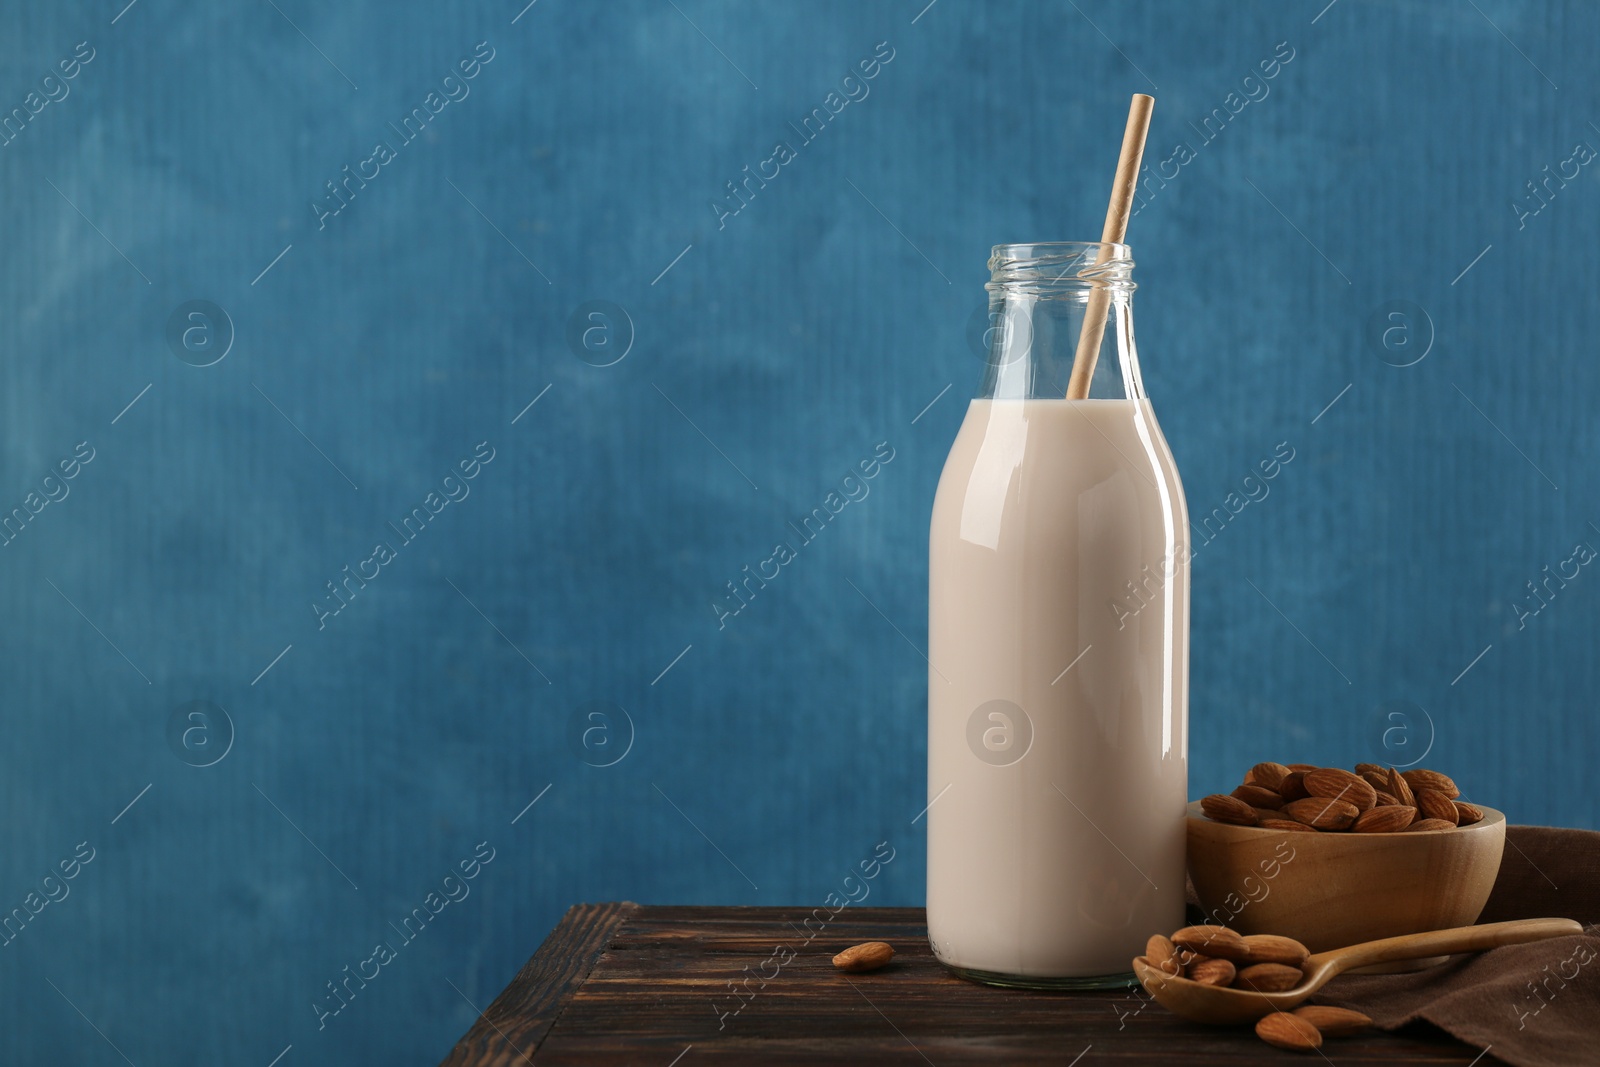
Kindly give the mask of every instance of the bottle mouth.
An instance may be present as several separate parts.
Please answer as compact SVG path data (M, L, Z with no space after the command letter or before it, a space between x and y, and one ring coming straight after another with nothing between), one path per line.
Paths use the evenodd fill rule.
M1108 242L1037 242L995 245L988 263L992 276L986 288L992 291L1032 292L1038 295L1088 293L1096 288L1114 293L1132 293L1136 287L1131 278L1134 262L1129 244Z

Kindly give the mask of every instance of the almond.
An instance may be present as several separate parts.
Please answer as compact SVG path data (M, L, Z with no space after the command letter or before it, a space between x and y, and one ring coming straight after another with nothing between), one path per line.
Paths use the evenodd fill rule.
M1309 1051L1321 1047L1323 1037L1317 1027L1302 1017L1277 1011L1260 1018L1255 1027L1256 1035L1267 1043L1279 1048L1295 1051Z
M1374 806L1360 815L1351 828L1354 833L1387 833L1398 832L1410 826L1417 814L1417 809L1408 806L1394 805Z
M1207 957L1230 959L1242 959L1246 954L1243 937L1233 930L1221 926L1207 924L1185 927L1174 933L1170 940L1179 948Z
M1455 802L1442 793L1430 788L1417 788L1416 793L1419 810L1424 818L1445 821L1453 825L1457 824L1459 817Z
M1258 785L1245 784L1234 789L1231 795L1236 798L1244 801L1252 807L1278 810L1284 802L1282 797L1273 789Z
M1414 789L1432 789L1442 793L1448 798L1452 800L1460 796L1460 790L1450 778L1438 772L1424 769L1402 771L1402 778Z
M1281 781L1290 773L1290 769L1282 764L1268 761L1256 764L1246 775L1245 781L1250 784L1261 786L1268 789L1276 790Z
M1243 943L1247 954L1243 959L1250 964L1277 963L1300 968L1309 956L1309 951L1305 945L1289 937L1265 934L1244 936Z
M1410 785L1398 770L1391 767L1388 773L1388 792L1394 795L1399 804L1416 807L1415 797Z
M1284 801L1289 801L1306 798L1309 794L1304 785L1305 771L1292 771L1279 783L1278 792Z
M833 957L833 966L842 971L855 973L877 970L890 962L894 954L892 946L885 942L875 941L856 945L846 949Z
M1304 785L1311 797L1336 799L1353 804L1358 810L1363 811L1374 806L1376 802L1376 791L1370 783L1348 771L1337 768L1320 768L1305 775Z
M1353 771L1304 763L1265 761L1253 765L1231 794L1214 794L1201 798L1200 809L1212 821L1285 833L1350 830L1365 833L1430 832L1482 822L1485 810L1463 800L1457 784L1445 774L1427 769L1403 769L1375 762L1358 762ZM1225 947L1214 956L1242 964L1277 961L1251 961ZM1182 967L1195 950L1178 946L1176 966ZM1160 952L1147 958L1162 959Z
M1201 799L1202 810L1207 817L1215 821L1240 825L1252 826L1257 824L1258 818L1253 808L1245 802L1234 797L1214 793Z
M1355 804L1342 800L1314 796L1287 803L1283 811L1293 819L1320 830L1343 830L1349 827L1360 813Z
M1282 992L1292 989L1299 985L1303 978L1300 968L1279 963L1267 962L1250 965L1238 970L1234 982L1235 986L1263 993Z
M1294 1010L1293 1015L1309 1022L1325 1037L1343 1037L1359 1032L1372 1026L1372 1019L1361 1012L1349 1009L1323 1005L1306 1005Z
M1186 976L1191 980L1202 984L1225 987L1232 983L1236 975L1236 968L1230 960L1208 957L1200 957L1188 966Z
M1156 934L1151 936L1147 943L1145 958L1155 968L1175 975L1181 972L1181 967L1178 961L1176 948L1170 940L1162 935Z

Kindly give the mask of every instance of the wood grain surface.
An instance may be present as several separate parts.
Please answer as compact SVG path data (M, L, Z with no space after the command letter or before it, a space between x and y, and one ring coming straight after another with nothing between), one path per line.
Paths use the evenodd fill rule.
M1006 991L979 986L949 975L930 954L922 908L846 909L833 916L824 908L656 907L612 903L574 906L515 979L443 1061L449 1067L485 1067L526 1062L540 1065L697 1067L701 1064L1006 1064L1180 1063L1201 1065L1282 1064L1290 1054L1267 1047L1247 1029L1205 1027L1176 1018L1139 991L1052 993ZM1496 1059L1427 1027L1330 1041L1324 1051L1337 1064L1494 1064ZM867 939L889 941L896 949L895 961L879 972L845 976L830 966L833 953Z
M489 1006L451 1052L444 1064L483 1067L529 1061L574 993L591 974L597 960L613 940L622 924L641 910L637 904L613 903L574 905L504 991Z

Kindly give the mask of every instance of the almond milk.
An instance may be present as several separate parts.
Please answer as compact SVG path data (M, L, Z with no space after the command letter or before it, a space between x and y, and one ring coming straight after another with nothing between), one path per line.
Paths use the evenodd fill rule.
M942 473L933 510L930 536L927 915L930 940L938 959L961 974L1006 985L1089 986L1119 982L1151 934L1183 926L1187 771L1188 521L1180 478L1132 363L1127 399L973 399Z

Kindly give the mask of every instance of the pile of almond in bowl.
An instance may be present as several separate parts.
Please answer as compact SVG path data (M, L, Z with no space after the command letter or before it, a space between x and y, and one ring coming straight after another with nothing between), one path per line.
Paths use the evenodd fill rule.
M1336 832L1383 833L1445 830L1480 822L1484 811L1460 800L1460 790L1448 776L1428 769L1401 770L1372 763L1356 763L1354 771L1301 763L1262 762L1249 769L1242 784L1227 795L1215 794L1202 798L1201 807L1206 817L1219 822L1293 832L1332 831Z
M1209 985L1267 993L1290 991L1301 983L1309 952L1301 942L1278 935L1241 935L1230 929L1212 924L1181 928L1169 938L1156 934L1149 939L1144 958L1151 966L1170 975ZM1356 1033L1372 1025L1372 1019L1361 1012L1325 1005L1303 1005L1288 1012L1274 1009L1256 1022L1255 1033L1264 1041L1279 1048L1304 1052L1320 1048L1325 1037L1338 1037Z

